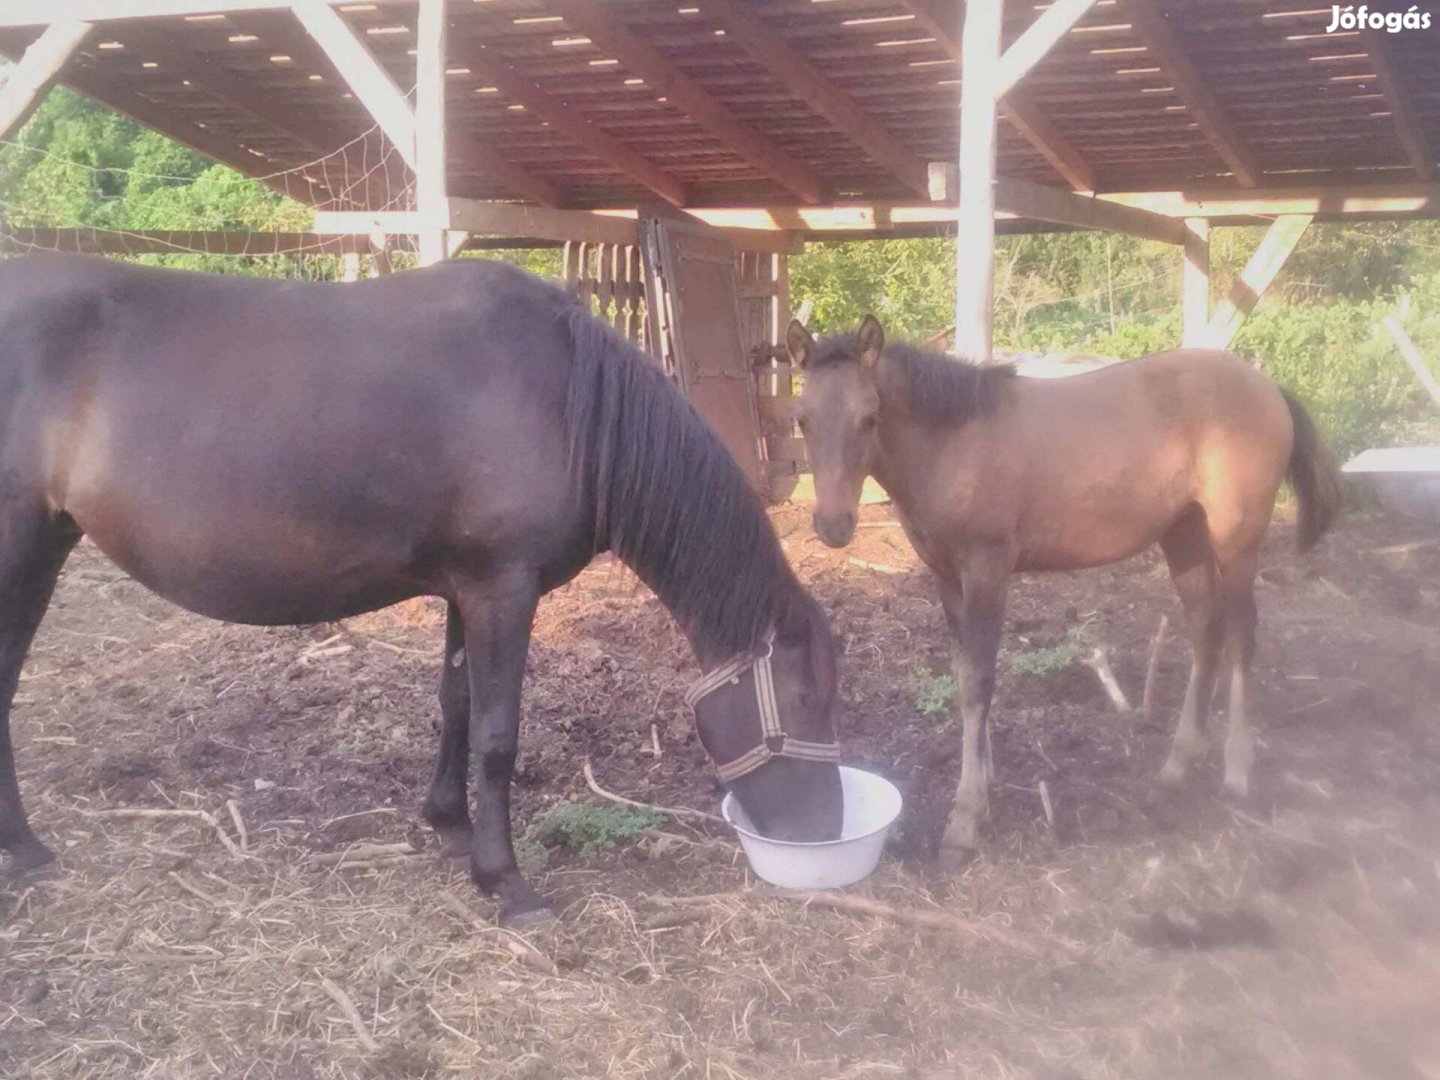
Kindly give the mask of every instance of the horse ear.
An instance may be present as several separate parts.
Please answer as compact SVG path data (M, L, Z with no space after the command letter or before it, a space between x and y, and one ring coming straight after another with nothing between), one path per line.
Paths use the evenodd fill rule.
M862 350L861 362L864 367L872 367L878 362L885 340L883 328L874 315L867 315L860 326L857 337Z
M787 350L792 360L797 367L803 368L806 364L814 344L814 338L799 320L792 319L787 330L786 339Z

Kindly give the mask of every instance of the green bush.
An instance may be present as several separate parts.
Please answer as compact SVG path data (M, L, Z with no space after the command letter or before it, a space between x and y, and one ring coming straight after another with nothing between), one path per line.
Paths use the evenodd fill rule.
M1080 659L1089 644L1088 634L1082 626L1070 630L1062 641L1052 646L1034 646L1014 652L1006 651L1002 659L1008 671L1017 676L1045 677L1068 669Z
M663 824L664 816L651 810L621 806L602 807L590 804L568 802L557 805L545 813L530 830L527 839L537 843L563 846L585 856L613 848L618 842L635 838Z
M938 674L923 669L912 678L912 689L916 711L929 722L943 724L948 721L951 706L957 690L955 682L951 676Z

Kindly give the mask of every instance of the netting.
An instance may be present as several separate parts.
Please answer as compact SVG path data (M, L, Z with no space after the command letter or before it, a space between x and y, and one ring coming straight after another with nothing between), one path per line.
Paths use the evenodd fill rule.
M373 274L414 262L411 237L319 235L313 231L315 211L362 210L383 213L415 209L414 177L397 150L375 126L305 163L271 170L238 168L212 162L159 135L119 119L61 91L17 138L0 140L0 256L37 251L64 251L140 259L184 268L235 271L238 259L248 272L287 277L328 278ZM240 150L263 164L267 155L242 146Z

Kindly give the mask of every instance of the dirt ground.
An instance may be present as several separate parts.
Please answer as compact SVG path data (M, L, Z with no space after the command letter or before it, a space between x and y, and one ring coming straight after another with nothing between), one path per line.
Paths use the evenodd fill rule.
M435 747L443 611L420 602L338 625L262 630L211 623L158 601L84 546L73 559L23 675L15 718L22 781L37 831L62 854L58 868L25 877L0 866L0 1074L9 1077L360 1077L931 1078L1440 1077L1440 548L1421 527L1392 518L1353 516L1310 558L1292 554L1288 527L1276 527L1262 572L1257 793L1243 808L1219 802L1213 762L1179 798L1152 789L1188 669L1188 646L1174 639L1161 658L1157 720L1113 710L1088 668L1017 674L1076 627L1105 647L1121 683L1137 703L1157 622L1180 611L1158 556L1090 573L1026 577L1014 587L995 715L997 780L986 850L962 873L945 876L929 860L959 768L958 732L920 715L916 688L947 665L942 619L929 579L882 508L873 508L854 548L833 553L813 541L802 509L774 515L799 574L829 609L842 645L845 759L891 776L906 794L907 811L882 868L853 893L964 920L944 930L741 894L754 883L722 828L674 820L641 842L584 858L561 850L535 878L563 914L559 930L529 946L500 929L457 867L442 862L418 815ZM647 802L715 810L718 792L680 697L696 670L663 608L617 565L601 564L545 601L534 638L515 814L518 832L557 801L596 801L582 775L587 757L604 787Z

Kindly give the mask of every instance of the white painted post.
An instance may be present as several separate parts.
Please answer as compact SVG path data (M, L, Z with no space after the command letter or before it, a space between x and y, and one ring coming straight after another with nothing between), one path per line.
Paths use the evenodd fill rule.
M956 253L955 343L958 356L983 363L991 360L993 327L994 225L997 130L997 102L995 94L1001 39L1003 0L971 0L966 4L962 44L962 94L960 108L959 190Z
M416 135L417 208L423 222L418 240L420 265L427 266L443 261L449 253L447 243L448 205L445 119L446 65L446 19L445 0L420 0L417 26Z
M1182 347L1204 347L1210 315L1210 253L1209 220L1202 218L1188 218L1185 222L1187 232L1184 247Z

